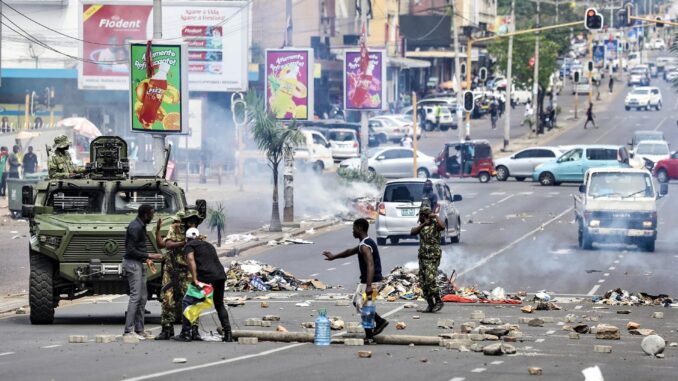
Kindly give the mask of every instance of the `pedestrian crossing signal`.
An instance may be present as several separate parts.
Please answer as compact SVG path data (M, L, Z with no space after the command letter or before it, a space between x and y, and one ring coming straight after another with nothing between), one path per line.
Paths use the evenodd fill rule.
M468 112L472 112L474 108L474 96L472 91L466 91L464 92L463 101L464 111Z
M573 77L574 82L577 83L578 83L580 79L580 75L579 71L575 71Z
M599 14L595 8L588 8L585 15L585 25L586 29L591 30L601 30L603 26L603 16Z

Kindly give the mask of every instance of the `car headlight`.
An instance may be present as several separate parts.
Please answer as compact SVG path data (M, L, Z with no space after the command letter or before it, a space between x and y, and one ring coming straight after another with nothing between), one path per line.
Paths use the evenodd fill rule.
M593 219L595 220L591 220L589 224L590 227L598 227L600 226L600 222L601 221Z
M61 241L61 237L57 236L44 235L40 235L39 237L39 241L43 244L44 244L57 248L60 246Z
M643 227L645 228L649 228L653 227L653 222L651 221L643 221Z

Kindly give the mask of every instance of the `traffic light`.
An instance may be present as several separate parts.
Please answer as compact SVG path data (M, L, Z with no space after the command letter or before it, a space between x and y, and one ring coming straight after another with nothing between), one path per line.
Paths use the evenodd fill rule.
M485 81L487 78L487 70L485 67L481 67L479 71L479 78L481 81Z
M467 64L464 63L460 64L460 75L463 77L467 76L466 75L466 65Z
M632 26L633 22L631 18L633 14L633 6L631 3L627 3L620 9L619 9L617 13L618 17L618 25L621 27L628 27Z
M576 83L578 83L580 79L580 73L579 71L575 71L573 75L573 81Z
M468 112L472 112L474 108L474 96L472 91L465 91L463 95L463 105L464 111Z
M587 8L585 15L585 25L586 29L591 30L602 30L603 26L603 16L597 12L596 8Z
M660 28L664 27L664 22L663 24L662 19L661 17L657 17L656 20L656 27L660 27Z
M589 60L587 63L587 68L589 72L593 72L594 66L594 65L593 61Z

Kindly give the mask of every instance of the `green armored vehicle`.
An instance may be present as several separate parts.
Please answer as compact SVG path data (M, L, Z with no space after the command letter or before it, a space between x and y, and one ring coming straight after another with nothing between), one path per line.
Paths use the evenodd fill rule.
M125 250L125 237L127 225L136 217L138 207L145 203L154 206L157 218L163 217L162 236L166 234L171 222L170 216L177 212L195 208L203 219L206 207L204 200L198 200L194 206L187 206L184 191L174 183L168 182L163 174L150 177L130 177L126 142L119 137L103 136L91 141L90 160L84 175L74 175L66 179L48 179L38 183L35 187L28 185L22 188L22 215L30 220L30 286L29 291L30 319L32 324L53 324L55 309L61 300L93 295L118 294L128 294L128 285L122 269L122 261ZM158 272L148 274L148 295L158 297L161 289L161 266L156 266ZM148 252L160 252L155 243L156 220L148 224Z

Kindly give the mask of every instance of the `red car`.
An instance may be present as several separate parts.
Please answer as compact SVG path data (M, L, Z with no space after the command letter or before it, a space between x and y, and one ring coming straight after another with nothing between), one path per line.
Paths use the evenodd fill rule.
M441 178L464 177L472 177L477 178L484 184L497 174L494 166L491 146L489 142L485 140L471 140L466 141L446 143L442 151L435 160L438 167L438 174Z
M670 158L658 161L655 166L653 172L657 178L660 183L665 183L672 179L678 179L678 150L677 152L672 153Z

